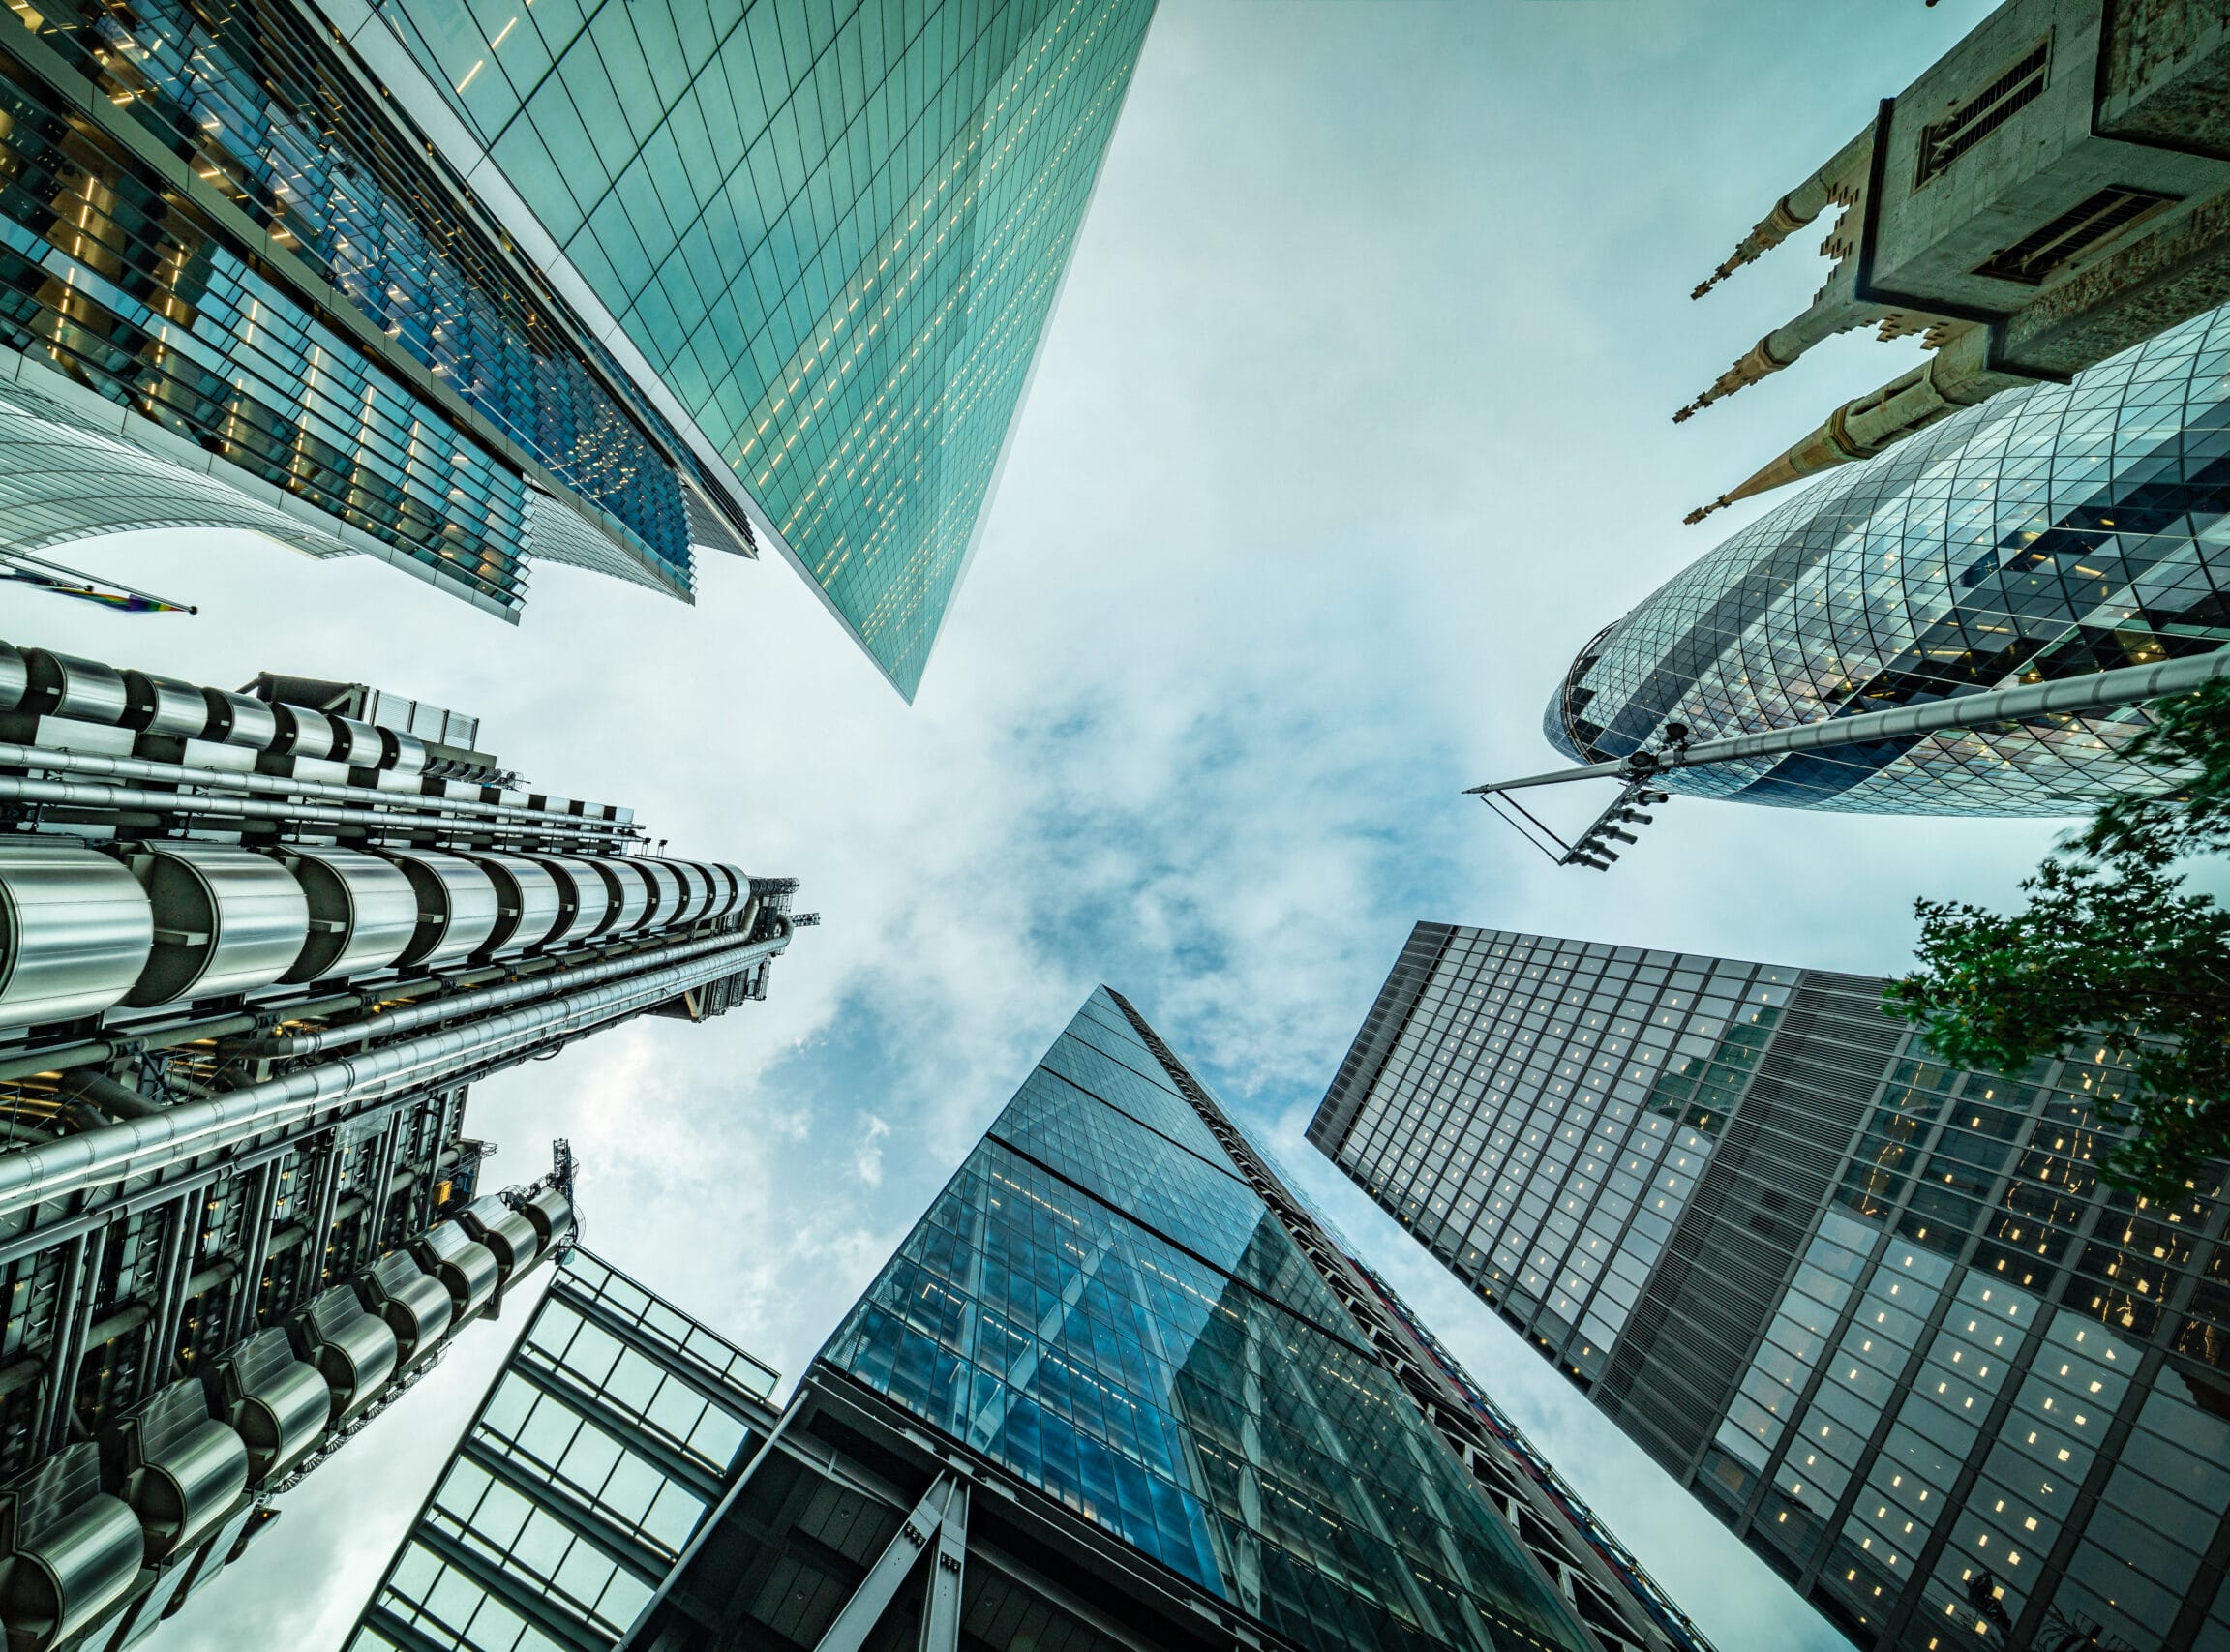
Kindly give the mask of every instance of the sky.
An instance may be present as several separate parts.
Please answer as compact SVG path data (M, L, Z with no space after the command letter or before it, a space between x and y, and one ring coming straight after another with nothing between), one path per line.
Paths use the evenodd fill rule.
M2060 828L2051 823L1875 819L1679 799L1609 874L1555 868L1461 793L1483 779L1562 766L1539 735L1541 709L1579 646L1764 505L1684 528L1680 517L1915 356L1855 334L1677 429L1669 415L1818 286L1825 220L1696 305L1686 295L1747 227L1990 9L1969 0L1161 0L971 572L910 709L781 561L707 560L694 609L564 567L540 566L516 629L371 560L316 563L246 535L147 533L74 548L82 565L201 605L198 616L127 616L0 586L0 636L226 686L268 670L369 682L481 716L483 746L551 792L629 805L675 852L802 880L796 906L824 914L774 969L769 998L705 1026L642 1020L474 1088L467 1127L499 1145L495 1183L530 1180L561 1134L579 1155L586 1244L788 1373L798 1373L1096 982L1124 990L1496 1397L1726 1652L1846 1644L1300 1136L1411 925L1421 917L1878 974L1909 968L1916 895L2004 903ZM338 1647L527 1311L515 1302L301 1487L259 1547L150 1643L160 1652L253 1646ZM1607 799L1576 789L1538 805L1579 825Z

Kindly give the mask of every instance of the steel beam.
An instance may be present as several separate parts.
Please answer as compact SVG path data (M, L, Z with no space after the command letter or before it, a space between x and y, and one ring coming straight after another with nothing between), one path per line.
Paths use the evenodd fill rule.
M969 1492L965 1484L955 1476L944 1518L940 1524L921 1622L919 1652L959 1652L962 1585L966 1553Z
M965 1518L965 1495L956 1477L943 1473L931 1484L817 1643L814 1652L860 1652L869 1634L887 1611L924 1550L937 1539L947 1515L955 1510Z
M1465 795L1487 796L1563 782L1612 777L1643 782L1673 769L1877 742L2047 715L2063 715L2142 704L2185 693L2230 676L2230 646L2203 655L1957 696L1924 705L1807 722L1777 730L1673 745L1662 752L1639 751L1628 758L1472 787Z

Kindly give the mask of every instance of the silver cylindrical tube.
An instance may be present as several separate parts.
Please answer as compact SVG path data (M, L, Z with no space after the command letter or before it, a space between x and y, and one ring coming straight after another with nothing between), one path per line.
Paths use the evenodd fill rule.
M222 743L259 751L270 749L278 737L278 726L272 706L252 696L205 687L201 692L210 712L205 737Z
M308 903L311 928L306 946L281 981L290 983L367 973L392 965L416 936L419 899L407 875L390 860L358 851L317 847L287 851L282 857L302 887Z
M731 933L698 939L495 986L468 989L447 996L427 999L361 1020L312 1032L278 1036L256 1046L259 1053L285 1057L313 1054L395 1036L422 1027L574 991L584 986L633 976L737 946L740 938Z
M490 940L499 916L497 887L484 868L460 856L437 852L392 850L386 856L406 872L418 898L418 927L414 938L399 957L400 964L431 969L464 961Z
M128 692L128 706L122 722L142 734L189 738L202 737L210 719L210 710L199 687L169 678L127 669L123 674Z
M302 887L278 862L252 851L223 845L161 842L133 856L133 870L146 887L153 910L156 942L146 967L124 1002L141 1007L253 989L276 983L301 955L310 933L308 905Z
M0 642L0 711L13 711L20 706L28 687L27 666L21 651L6 642Z
M107 1009L122 1001L145 968L153 943L153 916L147 894L127 867L108 856L49 841L0 844L0 1025L16 1026L75 1018Z
M70 1190L91 1187L259 1132L278 1121L395 1093L527 1050L651 1006L778 952L789 941L787 932L771 940L708 954L637 977L527 1007L166 1109L153 1118L131 1120L0 1156L0 1216Z
M107 665L35 647L24 651L29 682L21 709L38 714L108 725L122 723L131 700L122 673Z

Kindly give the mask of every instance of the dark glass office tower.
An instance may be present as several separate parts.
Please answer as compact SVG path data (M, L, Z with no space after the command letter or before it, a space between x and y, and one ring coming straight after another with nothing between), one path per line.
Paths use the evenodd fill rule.
M751 1437L723 1432L689 1504L712 1509L689 1536L662 1535L672 1565L637 1546L648 1600L624 1633L580 1609L540 1644L653 1649L819 1647L1176 1652L1241 1646L1587 1652L1625 1643L1594 1638L1426 1416L1442 1391L1410 1386L1414 1349L1316 1223L1290 1197L1189 1070L1121 998L1097 990L815 1361L778 1420L738 1400L718 1403ZM394 1632L402 1593L434 1601L431 1565L407 1548L357 1643L414 1651L512 1642L467 1637L470 1592ZM519 1518L507 1498L497 1533L452 1535L497 1560ZM706 1392L701 1368L668 1356L661 1368ZM472 1522L473 1505L437 1499ZM594 1409L573 1386L572 1411Z
M0 543L26 553L97 531L185 525L255 528L316 556L374 554L501 616L517 617L533 559L583 564L687 599L701 548L754 555L755 534L780 545L894 684L910 696L961 575L1152 10L1151 0L967 4L543 0L542 6L352 0L27 0L0 10ZM89 464L114 485L85 491Z
M1883 981L1818 971L1420 923L1379 996L1309 1131L1312 1141L1861 1646L1901 1649L2044 1645L2089 1631L2147 1650L2230 1646L2230 1597L2217 1599L2230 1544L2230 1256L2220 1166L2170 1207L2103 1186L2095 1171L2113 1138L2098 1109L2125 1081L2110 1050L2007 1076L1948 1069L1879 1007Z

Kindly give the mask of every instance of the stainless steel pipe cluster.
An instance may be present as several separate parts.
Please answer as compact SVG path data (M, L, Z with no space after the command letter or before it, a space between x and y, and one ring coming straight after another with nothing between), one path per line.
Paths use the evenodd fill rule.
M0 841L0 1030L73 1020L117 1008L141 1009L398 971L428 972L544 953L596 940L677 929L757 911L747 877L732 866L634 856L569 856L300 846L269 850L161 839L110 853L51 838Z
M50 718L128 735L132 755L49 743L0 742L0 765L84 777L77 791L28 795L17 799L105 807L162 807L179 813L250 820L299 819L319 824L424 826L432 817L467 819L492 834L557 838L613 846L639 834L625 811L540 797L527 802L451 796L437 781L452 760L435 760L418 736L312 707L277 703L0 642L0 715L18 723ZM144 787L183 789L149 804ZM268 799L312 799L279 808Z
M372 1405L394 1382L570 1237L575 1219L566 1195L553 1187L514 1208L496 1195L481 1197L378 1263L360 1279L324 1290L286 1326L256 1331L213 1359L209 1376L168 1383L104 1430L101 1442L68 1446L43 1465L19 1505L15 1543L0 1601L12 1646L58 1646L128 1595L142 1568L162 1564L207 1536L252 1493L266 1488Z
M246 1139L283 1122L373 1099L414 1086L434 1082L577 1035L609 1020L642 1011L772 956L788 943L787 926L781 934L757 944L736 944L602 985L217 1095L166 1107L155 1113L0 1155L0 1215L160 1167Z

